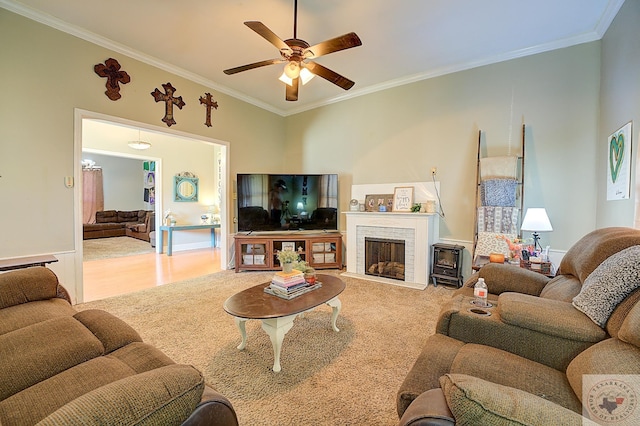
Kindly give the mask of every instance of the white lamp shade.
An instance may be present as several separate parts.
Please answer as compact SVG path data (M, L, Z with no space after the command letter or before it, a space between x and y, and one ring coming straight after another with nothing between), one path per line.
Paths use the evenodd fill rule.
M527 210L521 226L521 230L525 231L540 232L549 231L553 231L553 229L547 214L545 208L528 208Z
M289 77L283 71L283 73L279 78L279 80L286 84L290 86L293 86L293 80Z
M312 73L306 68L302 68L300 72L300 78L301 80L303 85L304 85L310 81L315 75Z

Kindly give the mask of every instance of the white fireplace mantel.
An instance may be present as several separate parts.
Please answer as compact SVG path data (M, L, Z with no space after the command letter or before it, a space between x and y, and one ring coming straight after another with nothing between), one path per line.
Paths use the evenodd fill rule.
M345 213L347 220L346 250L347 256L346 261L347 267L344 275L363 279L425 290L428 284L431 267L431 246L439 240L439 226L437 214L421 213L378 212L362 212L350 211ZM364 267L364 233L369 237L377 236L378 232L380 237L396 237L395 233L409 239L405 241L406 258L405 269L405 281L374 276L365 274Z

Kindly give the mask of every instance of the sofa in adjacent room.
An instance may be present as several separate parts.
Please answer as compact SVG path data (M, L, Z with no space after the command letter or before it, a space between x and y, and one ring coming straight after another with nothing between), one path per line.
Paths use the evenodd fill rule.
M596 230L583 237L565 254L556 277L551 279L541 274L511 265L492 264L485 266L466 283L441 310L434 335L428 337L419 356L405 378L397 394L397 407L401 425L492 424L582 424L582 410L591 395L583 395L583 383L595 377L630 377L636 390L640 390L640 263L640 230L616 227ZM485 278L490 294L489 301L494 306L482 309L489 316L473 312L473 284L479 276ZM617 415L618 403L603 400L590 408L607 407ZM591 418L601 413L586 412Z
M0 273L0 422L3 426L36 424L41 425L80 424L88 425L109 424L206 425L237 425L237 417L229 400L205 384L202 374L192 366L176 364L158 349L142 341L137 332L123 321L105 311L92 309L78 312L71 306L68 295L52 271L42 266Z
M105 238L109 237L128 236L146 241L149 241L149 233L155 229L155 216L153 211L141 210L126 211L108 210L96 212L96 223L92 224L83 224L83 239Z

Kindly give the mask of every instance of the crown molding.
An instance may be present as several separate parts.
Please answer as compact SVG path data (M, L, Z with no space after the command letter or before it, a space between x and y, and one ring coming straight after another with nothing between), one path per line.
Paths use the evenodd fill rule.
M610 0L607 2L607 6L602 16L595 29L595 32L599 35L599 39L603 37L624 3L624 0Z
M599 40L602 36L598 33L594 31L589 33L578 36L555 41L551 43L535 46L485 58L480 60L461 63L445 67L392 80L379 84L352 91L350 93L312 104L308 104L298 109L287 111L285 115L292 115L349 99L381 91L428 79L498 63L564 48Z
M235 98L281 116L286 116L285 111L281 110L261 101L218 84L199 75L161 60L99 35L63 21L51 15L43 13L25 5L9 0L0 0L0 7L40 23L113 51L184 78Z
M624 0L611 0L607 3L607 7L596 27L591 32L553 42L514 51L475 61L466 62L404 77L379 84L366 87L319 102L308 104L295 109L285 111L259 100L221 85L199 75L96 34L65 22L57 18L11 0L0 0L0 7L79 38L184 78L242 101L283 117L289 116L361 96L432 78L466 70L581 44L601 39L624 3Z

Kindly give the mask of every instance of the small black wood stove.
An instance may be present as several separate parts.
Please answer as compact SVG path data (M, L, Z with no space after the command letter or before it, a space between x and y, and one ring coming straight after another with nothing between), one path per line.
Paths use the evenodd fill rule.
M458 288L462 286L462 257L464 246L458 245L437 243L433 245L433 261L431 279L435 287L439 284L450 285L454 285Z

